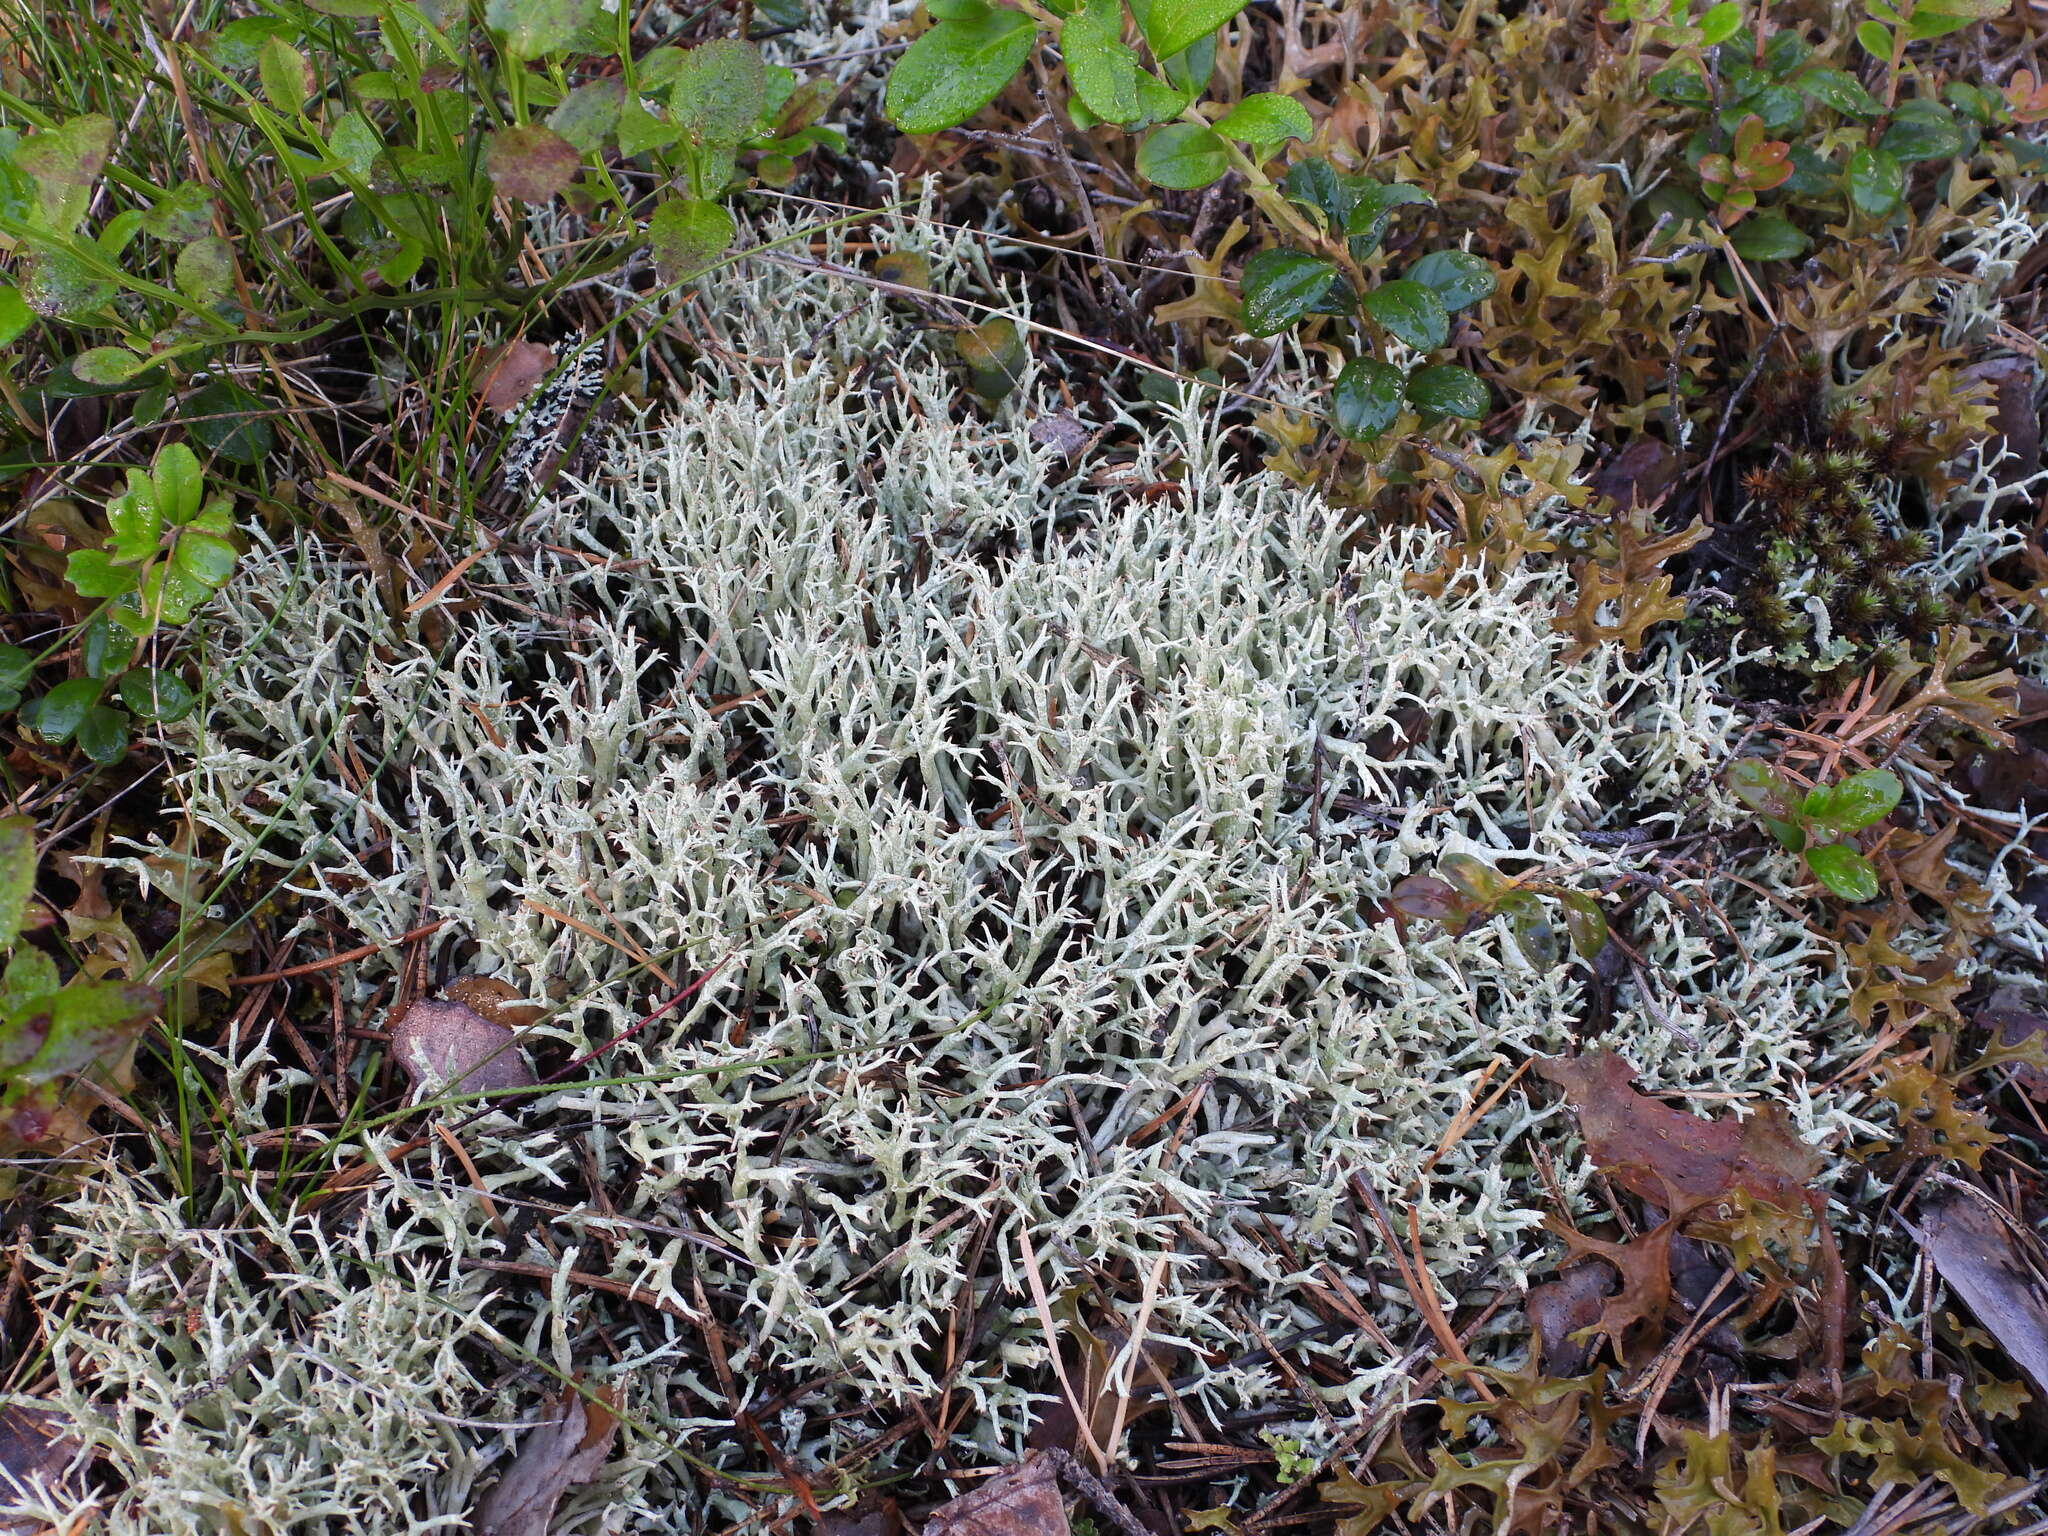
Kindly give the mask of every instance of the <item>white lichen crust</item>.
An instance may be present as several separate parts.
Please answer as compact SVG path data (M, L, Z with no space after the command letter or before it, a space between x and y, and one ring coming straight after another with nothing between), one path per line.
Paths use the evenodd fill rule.
M1302 1287L1339 1277L1405 1341L1416 1322L1381 1253L1357 1254L1345 1180L1356 1174L1398 1213L1410 1205L1442 1286L1512 1285L1544 1250L1532 1143L1544 1142L1576 1191L1567 1122L1514 1091L1455 1134L1462 1112L1530 1055L1575 1048L1585 972L1534 969L1498 929L1398 931L1381 907L1393 883L1457 849L1622 897L1645 855L1580 840L1587 830L1709 824L1714 770L1742 733L1707 667L1666 646L1566 663L1549 622L1566 577L1461 575L1440 598L1404 580L1440 556L1430 535L1388 535L1274 479L1232 474L1208 399L1144 418L1138 459L1103 477L1030 442L1031 392L988 421L964 411L918 316L842 279L758 265L705 284L728 353L699 368L688 410L624 436L606 472L540 506L430 611L393 621L361 568L327 546L259 543L208 625L221 652L178 790L202 828L283 888L306 931L390 940L432 918L435 962L503 977L552 1010L528 1041L561 1061L619 1035L686 978L723 966L697 998L572 1075L577 1081L460 1133L493 1195L579 1207L593 1166L628 1226L591 1212L498 1229L439 1140L392 1162L364 1202L251 1224L261 1193L211 1231L110 1173L74 1201L41 1296L86 1354L65 1376L75 1405L105 1405L128 1530L202 1530L208 1503L324 1508L337 1530L442 1530L506 1438L485 1427L537 1412L553 1369L632 1379L620 1459L564 1507L573 1529L687 1530L743 1510L672 1452L753 1465L690 1317L716 1297L739 1395L757 1406L809 1384L769 1427L813 1471L947 1387L970 1401L958 1433L985 1451L1015 1447L1042 1406L1044 1342L1019 1265L1026 1231L1050 1292L1115 1285L1126 1328L1159 1254L1170 1255L1149 1320L1195 1413L1299 1404L1260 1345L1317 1324ZM1781 909L1701 866L1667 870L1627 919L1654 993L1623 972L1609 1037L1659 1090L1787 1100L1816 1140L1850 1126L1811 1044L1840 1006L1830 951ZM1352 1367L1338 1414L1397 1374L1365 1332L1344 1330L1308 1346ZM204 1321L137 1358L133 1317L190 1304ZM947 1338L978 1307L990 1320L948 1375ZM641 1290L666 1312L566 1278L573 1269ZM394 974L391 948L350 974L364 994ZM942 290L970 257L945 244L928 251ZM542 1266L553 1282L475 1269L476 1259ZM353 1138L389 1153L415 1125Z

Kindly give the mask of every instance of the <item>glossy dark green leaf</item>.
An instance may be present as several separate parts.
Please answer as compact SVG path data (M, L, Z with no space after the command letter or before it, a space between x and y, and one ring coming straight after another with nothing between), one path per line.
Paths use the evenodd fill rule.
M12 645L0 645L0 689L18 692L26 688L33 673L34 659L31 653L20 647Z
M1800 34L1798 27L1778 27L1765 42L1761 64L1764 71L1774 79L1782 79L1810 57L1813 50Z
M1406 379L1406 394L1409 401L1425 415L1475 420L1484 417L1490 405L1490 395L1484 382L1466 368L1453 364L1440 364L1414 369Z
M118 683L122 703L139 718L164 723L174 723L187 717L197 704L196 695L174 672L138 666L124 674Z
M1843 176L1844 186L1856 210L1870 218L1883 218L1898 207L1903 197L1903 177L1898 160L1882 149L1859 147L1851 153Z
M1697 108L1707 107L1712 102L1712 92L1707 80L1697 69L1688 65L1673 65L1657 71L1649 78L1648 85L1650 92L1659 98L1679 105Z
M1717 114L1720 124L1732 131L1748 116L1757 116L1769 132L1783 134L1797 127L1803 122L1807 109L1806 99L1792 87L1769 83L1753 94L1732 102Z
M991 101L1023 66L1038 35L1031 18L1015 10L984 10L981 15L945 20L916 40L892 69L885 94L885 112L903 132L928 135L962 123Z
M1219 35L1212 32L1180 52L1158 62L1160 74L1172 88L1191 100L1206 90L1213 75Z
M1352 358L1341 370L1333 388L1332 403L1336 428L1344 437L1367 442L1383 434L1398 419L1402 406L1404 377L1401 370L1374 358Z
M1809 238L1780 214L1765 213L1745 219L1731 232L1730 239L1737 252L1746 260L1759 261L1790 259L1803 254L1811 244Z
M1246 329L1254 336L1272 336L1288 329L1314 308L1337 274L1332 262L1294 250L1272 249L1257 253L1245 264L1241 284Z
M89 759L102 765L111 764L126 755L131 742L128 717L125 712L105 705L97 704L86 710L74 733L77 745Z
M1137 77L1138 113L1131 126L1144 126L1169 121L1179 116L1196 93L1177 88L1164 82L1149 71L1141 69Z
M1458 250L1440 250L1426 254L1409 267L1405 275L1435 291L1447 311L1452 312L1493 294L1498 286L1494 266L1477 256Z
M1968 140L1952 109L1937 101L1918 99L1901 103L1895 108L1891 122L1880 139L1878 148L1902 164L1929 159L1948 159L1965 151Z
M1361 303L1366 312L1396 338L1419 351L1428 351L1444 345L1449 333L1449 317L1444 303L1433 288L1412 279L1399 279L1378 285L1364 294Z
M77 678L59 684L39 700L34 719L34 729L47 740L58 742L68 739L77 729L89 710L99 701L102 684L95 679Z
M1404 183L1383 184L1369 177L1342 177L1340 195L1345 201L1344 229L1353 239L1353 252L1361 259L1379 244L1395 207L1413 204L1428 204L1431 200L1421 188Z
M274 443L274 432L267 418L270 406L259 397L226 379L216 379L185 400L180 408L180 419L186 423L190 436L227 461L245 465L256 465L267 455Z
M135 637L100 614L88 621L80 633L79 645L81 662L88 676L95 679L104 679L125 668L132 657L136 642Z
M1149 134L1139 148L1135 163L1140 174L1160 186L1177 190L1195 190L1212 184L1228 171L1230 162L1224 141L1210 128L1190 123L1168 123Z
M1284 194L1299 206L1322 213L1331 229L1343 229L1351 203L1339 174L1326 159L1316 157L1301 160L1289 168L1281 183Z
M1844 71L1830 68L1817 68L1798 76L1795 85L1805 94L1844 115L1861 120L1874 116L1883 110L1882 105L1855 78Z

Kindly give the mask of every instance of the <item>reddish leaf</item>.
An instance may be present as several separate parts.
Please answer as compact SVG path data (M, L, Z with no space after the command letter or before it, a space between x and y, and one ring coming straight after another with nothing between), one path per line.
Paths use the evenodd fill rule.
M1574 1377L1584 1373L1591 1354L1591 1345L1572 1336L1599 1323L1605 1312L1607 1299L1615 1290L1615 1276L1608 1265L1585 1262L1564 1270L1557 1280L1529 1288L1525 1305L1536 1338L1544 1371L1555 1377Z
M1603 1051L1589 1056L1544 1059L1537 1070L1560 1087L1579 1118L1590 1158L1634 1194L1662 1205L1697 1206L1739 1188L1783 1211L1806 1209L1805 1189L1820 1167L1820 1157L1800 1140L1775 1105L1743 1121L1730 1115L1711 1122L1636 1092L1634 1069L1613 1053Z
M532 1086L536 1081L516 1043L515 1032L504 1024L487 1019L459 1003L424 1000L415 1002L391 1028L392 1055L412 1080L433 1092L444 1087L459 1093L493 1092Z
M526 398L555 365L553 350L545 345L516 339L490 355L480 381L481 392L487 405L502 416L510 413Z
M1566 1280L1585 1267L1607 1282L1609 1269L1618 1280L1611 1293L1602 1297L1590 1325L1594 1337L1612 1339L1621 1353L1630 1328L1645 1323L1652 1337L1658 1337L1671 1302L1670 1245L1678 1223L1670 1219L1630 1242L1610 1242L1583 1234L1554 1217L1545 1226L1568 1245Z
M1445 882L1430 876L1415 875L1404 878L1393 887L1386 905L1407 916L1428 919L1447 924L1466 911L1466 903L1457 891Z
M1681 466L1679 455L1661 439L1644 435L1629 442L1591 478L1595 494L1611 499L1624 511L1637 507L1653 508L1660 505L1676 479Z
M581 156L574 146L551 130L535 123L505 129L491 135L485 149L485 170L503 194L531 204L546 203L569 186L581 166Z
M1069 1536L1070 1528L1051 1459L1039 1454L994 1477L981 1486L933 1511L924 1525L922 1536Z

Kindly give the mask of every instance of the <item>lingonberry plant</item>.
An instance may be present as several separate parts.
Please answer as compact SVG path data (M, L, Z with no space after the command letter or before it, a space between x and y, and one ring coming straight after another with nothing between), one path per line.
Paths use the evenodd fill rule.
M1736 798L1757 814L1765 827L1786 851L1801 854L1810 872L1830 890L1848 902L1871 901L1880 891L1876 868L1854 844L1854 835L1882 821L1900 801L1903 786L1896 774L1886 769L1870 769L1851 774L1833 785L1802 790L1775 765L1761 758L1743 758L1730 766L1725 779Z
M1348 322L1354 333L1331 396L1331 414L1340 433L1362 442L1382 436L1408 408L1426 420L1484 415L1489 396L1478 376L1455 364L1422 361L1449 341L1452 313L1494 292L1496 275L1484 260L1459 250L1428 253L1393 280L1381 280L1373 263L1397 207L1430 201L1418 187L1342 172L1324 157L1300 158L1276 181L1268 170L1289 142L1310 140L1315 125L1301 102L1274 92L1253 93L1230 105L1200 100L1210 83L1219 31L1243 9L1247 0L1129 0L1024 0L1017 10L970 0L937 0L927 7L937 24L913 43L891 73L885 107L897 127L927 135L961 124L995 99L1043 42L1057 49L1072 96L1067 109L1079 128L1106 124L1145 134L1134 159L1139 175L1168 190L1198 190L1236 173L1282 243L1250 258L1241 277L1245 330L1269 338L1321 315ZM1374 354L1374 341L1397 340L1415 356L1401 366Z
M1675 185L1660 188L1645 201L1651 210L1681 220L1715 218L1740 256L1756 261L1797 257L1811 247L1813 230L1851 218L1867 228L1894 221L1904 205L1908 167L1970 152L1985 129L2016 116L2002 99L1965 81L1950 82L1942 93L1899 98L1907 45L2008 10L2010 0L1943 0L1898 12L1881 0L1869 0L1870 16L1854 33L1864 50L1882 61L1881 98L1850 70L1830 64L1795 25L1761 33L1741 25L1741 7L1718 4L1694 27L1660 21L1664 0L1633 0L1608 15L1642 24L1636 40L1673 49L1647 81L1653 95L1708 115L1685 146L1704 198ZM1773 207L1759 211L1758 193L1778 191Z

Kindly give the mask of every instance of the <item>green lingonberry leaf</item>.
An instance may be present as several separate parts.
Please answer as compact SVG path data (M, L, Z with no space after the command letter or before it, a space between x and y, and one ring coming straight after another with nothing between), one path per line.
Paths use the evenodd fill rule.
M1140 146L1136 160L1138 172L1157 185L1176 190L1196 190L1219 180L1229 169L1228 151L1222 139L1209 127L1184 122L1167 124L1151 132Z
M1122 125L1133 122L1140 116L1138 55L1123 39L1123 0L1085 0L1081 7L1062 24L1059 44L1076 97L1100 120Z
M1016 74L1029 54L1037 33L1034 22L1021 12L980 7L977 13L944 20L916 40L891 71L885 94L885 111L890 120L905 133L930 134L957 125L988 104Z
M1315 308L1337 275L1334 263L1296 250L1270 249L1256 253L1245 265L1241 282L1246 331L1255 336L1274 336L1290 327Z
M1434 290L1447 311L1455 311L1493 294L1497 287L1497 277L1493 266L1479 257L1460 250L1442 250L1427 253L1408 268L1406 276Z
M1395 337L1418 351L1427 352L1443 345L1449 335L1449 317L1443 301L1432 287L1412 279L1400 279L1380 284L1363 295L1361 302L1366 312Z
M1373 358L1353 358L1344 365L1334 385L1332 399L1334 420L1339 434L1357 441L1369 441L1380 436L1391 427L1402 409L1404 377L1400 369Z
M1808 848L1805 853L1806 864L1825 887L1846 901L1863 902L1875 898L1880 891L1876 868L1859 852L1843 844L1832 843Z
M1491 401L1487 387L1471 370L1455 364L1440 364L1415 368L1406 379L1406 399L1426 416L1477 420L1485 416Z

